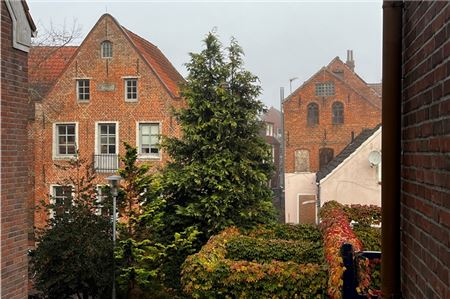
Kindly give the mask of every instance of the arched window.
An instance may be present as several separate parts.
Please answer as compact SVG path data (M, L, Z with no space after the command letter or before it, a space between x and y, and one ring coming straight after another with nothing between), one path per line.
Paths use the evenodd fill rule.
M326 148L320 148L319 151L319 169L321 169L329 163L334 157L334 151L332 148L328 148L324 147Z
M343 124L344 122L344 107L342 103L340 102L334 102L332 106L332 112L333 118L332 120L333 124Z
M112 43L109 41L105 41L101 43L101 54L102 58L111 58L112 56Z
M307 107L307 125L310 126L314 126L318 124L319 122L319 107L317 103L310 103Z

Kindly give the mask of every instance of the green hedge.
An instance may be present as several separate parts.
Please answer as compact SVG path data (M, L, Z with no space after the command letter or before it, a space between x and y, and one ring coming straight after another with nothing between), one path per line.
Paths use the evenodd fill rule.
M363 246L363 250L370 251L381 251L381 228L373 227L369 227L365 226L355 225L353 228L353 230L358 239L362 242Z
M275 225L265 226L250 232L248 236L252 236L265 239L272 239L295 240L301 240L315 242L322 242L323 240L322 235L319 229L315 226L304 224L300 225L288 224L273 224Z
M250 240L243 237L238 229L232 227L211 238L201 251L188 257L183 265L181 279L185 293L194 298L324 298L326 293L327 277L327 267L323 264L301 264L290 261L277 261L273 260L269 263L262 263L244 260L235 261L226 257L231 244L241 244L239 240Z
M245 236L239 236L227 243L227 253L226 258L234 260L244 260L251 261L255 260L261 263L267 263L273 260L284 261L292 261L298 263L323 263L323 248L321 242L296 241L273 239L274 240L268 239L268 240Z

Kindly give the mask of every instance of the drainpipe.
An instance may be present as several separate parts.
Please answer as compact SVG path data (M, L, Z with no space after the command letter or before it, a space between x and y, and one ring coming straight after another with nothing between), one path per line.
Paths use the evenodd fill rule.
M403 1L383 1L383 29L382 94L382 123L383 127L382 140L382 164L386 166L382 168L382 257L381 274L383 298L390 298L394 299L401 298L400 273L400 209L401 145L401 88L402 66L402 23Z

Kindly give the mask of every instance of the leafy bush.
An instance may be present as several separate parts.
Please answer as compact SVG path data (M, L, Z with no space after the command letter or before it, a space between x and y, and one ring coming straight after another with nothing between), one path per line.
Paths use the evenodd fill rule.
M229 245L237 239L246 240L253 238L244 239L237 228L231 227L212 237L199 253L189 256L183 265L181 278L184 291L193 298L323 298L326 292L327 270L326 265L310 264L300 264L290 261L273 261L269 263L258 263L254 261L236 261L226 258Z
M361 242L362 242L364 251L365 250L372 251L381 251L381 230L380 228L363 226L357 225L358 226L354 226L353 230L356 235Z
M381 223L381 207L373 205L364 205L354 204L356 205L344 206L344 210L346 213L350 221L354 221L358 223L358 225L365 226L377 225Z
M257 229L250 232L248 236L252 236L265 239L272 239L295 240L302 240L314 242L322 242L322 235L319 229L315 226L310 225L306 224L297 225L291 224L272 224L274 225L263 226Z
M381 259L376 259L370 260L366 258L361 257L358 261L357 265L358 269L358 278L359 284L357 288L357 292L362 295L367 295L369 299L373 296L381 296Z
M243 236L239 236L227 243L227 253L226 258L234 260L244 260L251 261L255 260L261 263L267 263L273 260L284 261L292 261L298 263L323 263L323 256L322 243L317 242L282 240L276 239L272 240L258 239L253 237Z
M325 258L328 263L329 267L328 294L330 298L337 299L342 299L342 288L343 282L342 278L345 268L343 264L343 260L340 253L341 247L344 243L351 243L355 251L362 251L362 245L351 229L347 215L344 211L344 206L334 201L332 201L324 204L320 211L321 222L320 226L323 232L324 244L324 250Z

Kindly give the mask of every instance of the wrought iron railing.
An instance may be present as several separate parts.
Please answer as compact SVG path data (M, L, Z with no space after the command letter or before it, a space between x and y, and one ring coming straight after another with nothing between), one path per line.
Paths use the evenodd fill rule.
M116 172L119 166L119 156L116 154L94 154L94 167L97 172L108 173L112 173Z

